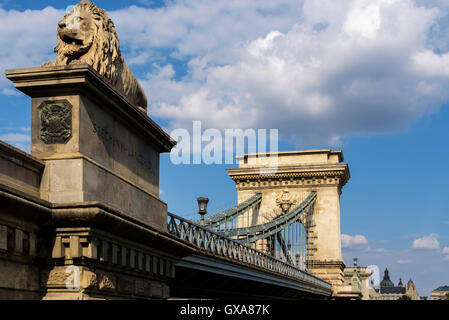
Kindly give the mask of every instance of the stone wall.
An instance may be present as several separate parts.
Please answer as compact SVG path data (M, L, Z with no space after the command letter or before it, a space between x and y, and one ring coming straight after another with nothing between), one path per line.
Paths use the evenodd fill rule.
M152 299L164 299L169 297L168 279L175 278L175 265L180 258L191 253L190 249L168 234L163 233L102 204L86 203L55 205L4 185L0 178L0 264L0 299Z

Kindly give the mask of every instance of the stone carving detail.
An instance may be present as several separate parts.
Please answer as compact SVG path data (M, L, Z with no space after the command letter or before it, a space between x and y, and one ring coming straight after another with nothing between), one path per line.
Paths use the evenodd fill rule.
M267 207L260 211L260 216L264 220L263 224L269 222L275 219L284 214L288 213L298 201L295 198L289 191L286 187L280 194L273 192L272 195L274 198L275 205Z
M40 137L46 144L64 144L72 137L72 107L68 102L64 101L62 102L47 102L42 105L40 116L41 120Z
M49 283L56 284L65 284L66 281L69 276L70 275L64 272L53 272L51 273L50 274L48 280Z
M99 74L103 76L121 93L127 98L130 103L140 108L141 111L146 112L147 106L147 99L145 93L125 62L119 47L119 40L114 25L105 10L100 9L92 2L84 0L75 5L70 13L66 14L62 20L58 23L58 30L57 35L58 43L54 50L57 54L56 62L47 62L43 66L83 64L87 64L94 68Z
M85 270L83 273L83 287L86 289L96 289L98 285L98 282L97 275L93 272Z
M99 285L99 289L101 290L114 291L116 287L114 276L109 275L109 274L102 273L98 275L99 280L100 278Z
M41 279L43 287L44 286L48 286L52 287L56 286L59 287L63 286L64 287L66 286L66 282L70 274L65 272L65 270L60 269L56 270L47 271L43 273L43 277Z
M288 212L295 203L296 205L296 200L293 200L291 195L287 188L285 188L281 195L276 198L276 203L281 209L284 214Z

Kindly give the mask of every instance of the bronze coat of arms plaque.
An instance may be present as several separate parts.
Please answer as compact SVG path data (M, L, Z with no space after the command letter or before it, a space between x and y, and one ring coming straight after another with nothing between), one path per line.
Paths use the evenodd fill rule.
M72 107L68 101L56 101L54 102L45 102L41 105L40 116L41 123L40 134L40 138L47 144L64 144L72 137Z

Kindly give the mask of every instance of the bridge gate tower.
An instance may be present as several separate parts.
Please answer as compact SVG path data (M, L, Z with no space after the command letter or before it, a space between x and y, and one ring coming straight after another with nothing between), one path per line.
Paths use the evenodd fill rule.
M238 204L259 193L263 194L260 206L254 208L239 218L238 223L239 228L265 224L288 212L300 204L314 190L317 196L314 207L301 221L304 227L305 236L293 238L297 241L304 241L305 250L300 254L307 268L315 275L333 284L334 295L338 296L338 290L344 285L344 271L345 265L342 259L341 248L340 217L340 197L343 187L350 178L348 164L344 163L343 152L326 149L322 150L291 151L272 153L245 154L237 157L239 167L235 169L227 169L228 173L236 184L238 195ZM262 251L272 251L274 245L272 237L266 241L258 241L255 246Z

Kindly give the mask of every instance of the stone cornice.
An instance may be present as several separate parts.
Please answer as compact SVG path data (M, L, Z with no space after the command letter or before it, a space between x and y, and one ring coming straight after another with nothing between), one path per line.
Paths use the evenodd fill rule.
M161 232L147 224L119 212L100 203L82 203L78 204L66 205L52 209L52 224L56 226L60 231L64 228L90 228L98 233L104 232L131 241L142 244L150 244L162 251L181 256L191 254L193 250L192 246L188 246L172 235L167 232Z
M53 228L78 228L82 227L93 228L97 230L102 230L138 243L156 243L165 250L182 255L191 253L193 249L169 233L159 231L146 223L99 202L90 202L67 204L53 204L0 184L0 203L2 203L1 212L5 217L12 216L16 219L22 219L38 226L45 226Z
M249 153L237 156L236 157L237 160L241 160L245 158L269 157L276 156L289 156L296 155L315 154L319 154L326 153L328 156L333 155L338 155L339 161L344 161L343 153L341 150L321 149L311 149L309 150L301 150L285 151L271 152L253 153Z
M229 175L237 184L242 181L250 182L254 181L281 180L322 179L330 178L337 179L340 186L344 186L350 177L349 169L346 163L339 164L292 166L279 166L277 169L270 172L267 167L251 167L231 169L226 169ZM335 183L335 181L330 181L331 183Z

